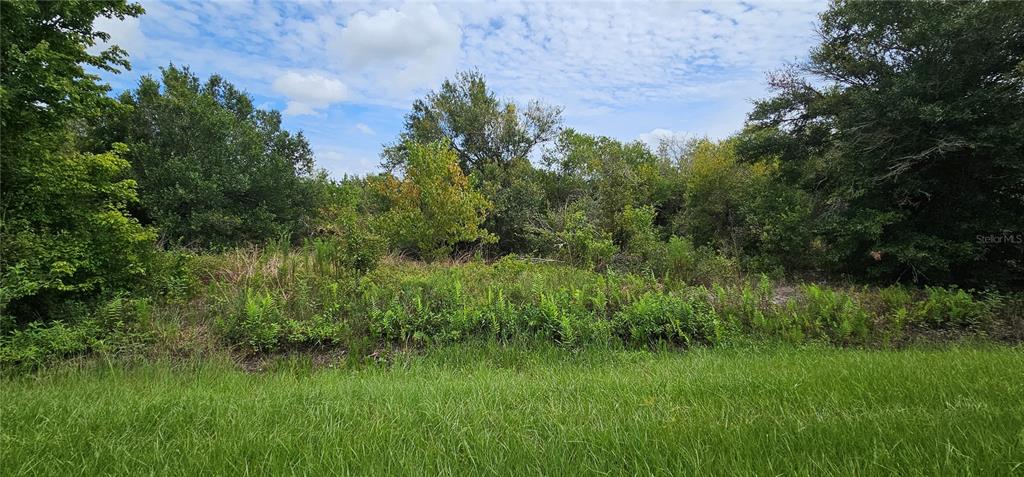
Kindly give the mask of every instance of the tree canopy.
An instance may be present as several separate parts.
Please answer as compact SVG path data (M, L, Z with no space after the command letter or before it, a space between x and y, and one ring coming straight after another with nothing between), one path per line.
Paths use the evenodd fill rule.
M789 169L799 171L800 184L822 202L822 230L829 239L838 268L888 278L909 277L939 281L992 280L997 275L1022 277L1022 247L1004 243L987 247L977 236L1021 232L1024 222L1024 92L1024 5L1004 2L923 2L890 4L839 1L821 15L821 42L811 53L811 61L775 75L771 82L778 94L757 104L751 118L754 150L779 156Z
M167 241L188 245L225 246L292 235L302 230L317 207L313 155L308 142L301 132L294 134L282 129L280 112L256 109L249 96L216 74L203 82L189 70L172 65L163 69L160 80L148 76L141 79L137 88L120 95L121 110L97 132L105 141L126 143L142 200L137 212L141 220L158 225Z

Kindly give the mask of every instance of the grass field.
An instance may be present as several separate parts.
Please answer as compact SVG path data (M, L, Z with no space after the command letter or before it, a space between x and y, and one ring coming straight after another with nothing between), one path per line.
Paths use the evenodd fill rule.
M1000 475L1024 473L1024 352L1020 348L970 347L876 351L815 348L698 350L689 352L568 351L464 345L447 348L416 357L399 357L389 365L352 369L311 369L306 358L283 361L265 373L244 373L226 362L97 366L0 380L0 468L5 475L263 475L274 474L477 475L682 474L835 475L870 474Z

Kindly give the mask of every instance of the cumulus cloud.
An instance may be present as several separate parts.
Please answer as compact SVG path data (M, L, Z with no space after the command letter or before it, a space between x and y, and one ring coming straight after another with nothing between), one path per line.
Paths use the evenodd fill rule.
M448 22L432 4L409 4L399 9L386 9L374 14L369 14L364 11L358 12L349 19L347 25L341 30L339 47L347 62L356 66L364 66L368 64L393 60L415 60L423 57L449 53L459 46L460 34L458 27Z
M274 82L272 88L290 98L284 111L285 115L301 115L316 114L318 110L348 98L348 87L339 80L316 73L303 73L295 71L289 71L280 76Z
M463 34L455 18L444 17L434 4L409 3L397 8L387 8L374 13L363 11L356 12L349 18L331 43L331 50L338 55L343 65L374 79L368 82L374 86L384 85L393 94L406 92L411 89L431 84L454 68Z

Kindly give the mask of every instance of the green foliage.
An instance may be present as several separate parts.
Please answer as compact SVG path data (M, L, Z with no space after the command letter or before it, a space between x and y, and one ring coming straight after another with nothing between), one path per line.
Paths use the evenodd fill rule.
M400 179L389 173L372 184L384 203L385 211L379 219L379 227L398 249L412 251L429 260L448 257L456 244L479 241L492 242L496 239L481 227L491 206L485 197L474 189L458 165L457 155L448 143L440 141L428 144L406 144L408 153Z
M280 112L255 109L250 96L216 74L203 83L188 68L164 67L160 80L147 76L141 79L137 88L119 96L123 107L114 111L93 133L102 143L121 142L129 145L128 157L139 185L141 204L137 212L143 220L157 225L167 242L205 247L222 247L298 235L305 231L317 206L316 181L325 179L314 176L312 151L302 133L292 134L282 129Z
M128 164L115 152L94 155L65 151L40 151L31 164L18 162L4 176L4 206L2 256L3 271L0 275L0 311L13 315L21 322L51 318L54 309L68 300L85 300L136 287L146 279L146 261L153 252L154 235L125 214L126 207L135 200L135 183L123 177Z
M368 260L364 249L358 248L353 252L353 244L347 239L318 238L309 240L293 251L286 243L276 243L267 247L236 250L206 264L197 273L215 278L204 293L208 295L214 328L224 341L251 351L267 351L287 347L319 346L345 344L351 346L364 330L362 324L350 315L358 310L356 297L359 277L376 267L380 257L375 256Z
M636 257L647 263L651 263L659 259L661 250L657 229L654 224L656 215L654 207L649 205L638 207L627 205L621 213L616 227L623 252Z
M710 344L717 344L721 342L722 332L715 311L707 301L698 297L694 299L686 299L675 295L658 293L647 293L621 310L615 317L616 332L630 342L645 344L664 343L677 345Z
M660 247L658 252L660 258L654 259L661 267L655 270L667 278L682 281L686 283L701 283L707 285L715 283L728 282L740 276L740 271L736 262L708 247L695 247L689 239L682 237L672 236L667 243Z
M482 226L497 237L497 248L499 252L533 253L538 250L537 238L532 232L532 228L542 221L550 205L543 185L548 172L535 168L526 158L510 160L507 164L489 163L483 164L474 171L471 178L474 184L478 184L480 192L493 204L493 209Z
M803 298L795 303L790 302L786 312L793 315L794 321L803 321L804 333L810 336L821 334L835 344L866 343L870 330L870 314L849 295L813 284L801 286Z
M556 214L550 214L551 229L538 229L539 238L553 248L554 256L567 263L587 269L603 270L607 268L618 248L613 242L609 233L598 230L593 223L588 221L584 211L579 209L579 204L575 204Z
M479 72L459 72L454 80L446 79L438 90L413 103L412 112L406 116L404 129L398 142L385 148L383 155L386 169L403 168L411 151L408 145L447 141L457 153L459 165L466 175L491 162L503 166L529 157L530 153L537 145L550 140L557 134L561 126L561 109L533 102L524 107L511 102L499 100L487 86L485 79Z
M812 50L809 63L775 75L770 82L778 94L758 103L751 117L754 139L748 149L756 155L778 155L791 179L820 204L823 214L813 227L821 231L823 248L836 268L866 277L934 282L1019 284L1024 262L1024 243L985 243L980 237L1024 231L1024 167L1018 159L1024 155L1024 79L1020 55L1024 41L1017 33L1024 28L1024 5L1017 3L967 2L913 2L894 5L846 1L833 3L821 16L821 43Z
M147 299L127 299L116 297L103 303L90 312L80 311L86 316L71 321L59 320L46 323L36 321L0 336L0 370L24 371L38 369L59 360L94 352L112 356L130 356L136 354L153 340L147 324L151 307Z
M649 275L591 272L568 266L507 257L489 265L477 262L456 265L388 260L364 275L335 265L333 261L310 245L297 250L281 249L234 254L229 261L214 266L207 274L218 278L209 287L209 317L219 337L245 351L265 352L310 347L341 347L358 354L389 346L432 347L470 341L523 342L551 342L567 348L618 346L722 346L748 340L797 344L815 342L844 346L896 346L932 336L949 339L998 329L990 325L1010 319L1001 296L972 296L957 290L933 290L918 297L915 290L898 287L882 289L844 289L812 284L795 287L777 286L765 275L755 282L740 281L708 288L671 281L660 282Z
M925 287L926 298L918 304L919 310L916 311L924 321L926 325L940 328L974 326L981 324L987 317L988 307L985 302L977 300L963 289L953 288Z
M623 143L607 137L586 135L569 129L562 132L552 148L544 153L544 163L557 174L552 183L548 185L550 201L555 205L584 202L585 197L593 210L588 212L599 228L610 232L614 231L617 218L627 206L638 207L652 203L655 188L659 185L666 165L641 142Z
M445 140L456 153L459 165L465 175L472 176L480 191L494 205L483 227L497 238L498 249L503 252L531 252L528 228L543 212L546 202L540 179L543 174L530 163L531 152L540 145L553 139L561 129L561 109L534 102L524 106L497 98L487 86L485 79L479 72L461 72L453 79L445 80L439 89L414 102L398 141L385 147L382 156L385 169L392 170L405 168L411 153L409 145L414 143L425 144Z
M703 139L692 144L686 161L684 178L686 182L684 200L685 205L680 216L676 218L675 228L678 233L693 237L696 244L716 246L734 253L739 252L744 238L740 205L744 202L750 180L751 170L738 163L732 143L716 143Z
M326 247L336 256L331 258L347 267L362 272L374 269L386 248L386 240L374 231L371 217L359 210L360 198L356 196L364 191L349 183L342 185L326 185L334 195L322 201L324 205L317 214L317 220L314 228L318 237L323 237L329 239L314 241L321 247Z
M98 114L102 105L110 101L105 96L110 87L98 82L98 76L86 71L87 67L113 72L129 67L126 51L115 45L102 50L93 49L99 41L110 40L109 34L94 29L94 20L101 17L122 19L141 15L144 9L138 4L124 1L46 2L15 0L0 2L0 16L3 20L0 30L3 45L0 62L0 108L2 115L4 163L27 147L36 133L60 130L68 123L81 119L94 119Z
M84 122L94 120L105 102L106 85L97 84L97 76L85 72L85 65L115 72L117 67L127 67L124 51L115 47L93 54L89 48L109 36L92 28L95 18L135 16L142 12L140 6L123 2L2 2L2 72L0 78L0 119L4 133L0 134L2 190L0 196L0 317L3 335L31 322L41 322L34 330L48 329L47 320L66 319L68 326L85 313L80 306L108 299L119 291L139 288L147 279L146 262L152 250L153 234L125 212L136 199L135 182L127 178L124 145L113 144L110 149L91 154L80 151L73 130Z

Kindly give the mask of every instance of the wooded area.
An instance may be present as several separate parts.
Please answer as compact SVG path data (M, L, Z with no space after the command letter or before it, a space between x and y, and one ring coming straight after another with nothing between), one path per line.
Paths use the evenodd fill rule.
M202 267L244 256L300 257L292 271L302 283L245 286L217 319L243 316L223 334L258 348L284 346L284 332L277 322L256 326L262 305L291 320L319 319L331 331L358 315L374 323L379 310L337 290L355 285L386 256L434 262L538 259L571 267L570 282L633 280L706 287L734 283L756 290L758 282L830 282L850 287L906 285L909 296L944 294L967 303L1010 303L1024 276L1024 5L1000 2L835 2L820 17L820 40L807 61L768 75L774 94L755 103L743 130L724 140L667 141L653 151L646 144L584 134L563 123L559 106L503 100L476 70L459 73L413 104L401 135L383 148L381 173L335 180L319 169L304 134L282 130L280 112L254 107L251 97L220 76L201 79L186 66L170 65L115 98L88 68L112 71L129 67L127 52L116 46L98 52L93 47L110 36L93 28L95 18L142 16L140 5L123 2L2 2L2 179L0 305L6 363L23 363L94 348L108 336L142 333L134 307L187 297L225 276ZM298 306L279 287L293 287L320 297ZM611 316L636 299L632 294L598 315ZM379 329L367 339L407 341L413 333L391 337ZM309 324L324 335L300 340L318 343L342 338ZM250 325L275 330L265 344ZM649 299L671 308L678 296ZM347 311L326 312L333 302ZM318 295L333 287L333 300Z

